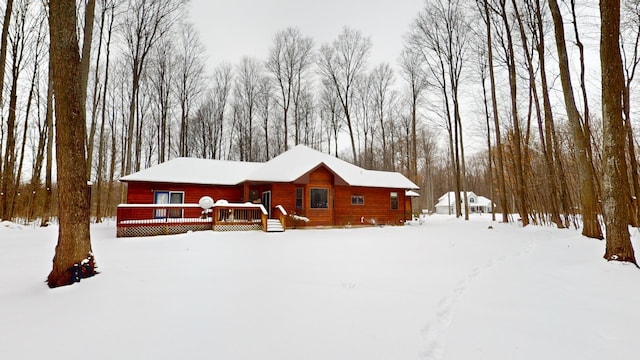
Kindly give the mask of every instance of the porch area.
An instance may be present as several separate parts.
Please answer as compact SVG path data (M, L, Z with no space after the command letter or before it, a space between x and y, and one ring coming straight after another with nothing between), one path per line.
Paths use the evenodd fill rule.
M242 203L233 203L219 202L209 209L202 209L199 204L122 204L118 206L116 223L117 231L117 237L131 237L164 235L185 233L189 231L202 231L206 230L221 231L238 231L261 230L267 232L285 231L287 211L278 204L273 212L273 217L269 218L267 210L262 204Z

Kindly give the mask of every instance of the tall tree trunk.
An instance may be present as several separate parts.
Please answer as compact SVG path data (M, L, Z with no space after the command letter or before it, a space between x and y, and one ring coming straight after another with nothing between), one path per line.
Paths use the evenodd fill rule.
M18 184L15 183L15 176L14 178L16 159L16 130L18 78L20 67L19 63L22 62L18 53L17 44L13 44L14 56L12 63L12 79L9 98L9 107L6 130L7 134L4 157L3 161L4 165L2 173L1 200L0 209L2 210L0 217L7 219L12 219L16 189Z
M603 207L605 214L606 236L606 250L603 258L610 260L636 263L635 255L631 241L628 227L629 219L629 186L625 153L625 130L622 115L622 101L624 89L624 82L619 43L620 29L620 0L600 0L601 25L600 56L602 75L603 140L604 155L603 168L604 175L603 188L604 192Z
M91 121L87 141L87 179L91 179L95 136L97 120L97 110L100 102L99 87L99 65L101 56L104 22L104 16L107 10L103 7L101 14L98 45L97 50L94 79L91 114ZM95 0L89 0L87 4L87 13L85 21L83 51L83 58L86 56L88 60L90 56L90 51L93 28L93 23L95 8ZM82 71L87 71L87 77L82 73L82 81L87 81L89 69L89 62L82 60ZM85 97L85 107L86 105L86 85L84 91Z
M103 91L103 105L101 111L101 121L99 137L98 156L98 160L96 194L96 222L102 222L103 213L102 196L104 163L105 151L104 147L105 141L105 130L106 118L107 98L109 74L110 56L110 50L111 38L115 12L113 7L111 7L111 15L109 25L107 31L106 52L105 69ZM106 10L103 10L102 17L106 16ZM101 26L101 33L102 31L102 24Z
M7 49L8 34L9 30L10 22L12 16L13 0L7 0L4 17L1 37L0 42L0 106L3 102L3 89L5 73L5 69Z
M595 183L593 166L590 159L587 155L588 139L581 125L580 115L576 105L572 87L565 39L563 19L558 6L557 0L548 0L554 24L556 44L559 60L560 75L567 114L574 142L577 148L576 157L581 188L581 203L583 222L583 235L592 238L603 239L601 227L598 220L597 203L597 196Z
M36 51L34 63L34 68L31 80L30 88L27 100L27 104L23 128L22 142L20 152L15 183L18 188L22 180L21 176L24 163L25 150L27 142L27 137L29 126L29 119L34 95L38 72L39 55L39 51ZM13 213L13 209L16 204L15 195L11 205L12 209L11 213Z
M625 129L627 137L627 147L631 178L631 189L633 189L633 194L635 198L631 203L631 213L630 224L635 227L640 227L640 201L637 200L640 198L640 180L638 174L638 165L636 157L635 146L633 131L631 124L630 97L630 81L627 81L624 87L623 104L623 109Z
M12 15L13 0L7 0L3 22L2 32L0 42L0 106L3 106L3 90L6 65L7 44L9 28ZM5 177L4 170L6 166L6 159L0 159L0 164L5 166L0 166L0 170L2 170L2 184L0 184L0 188L3 194L7 194L5 190ZM6 203L6 196L0 195L0 219L5 219Z
M498 181L498 189L500 200L500 204L502 211L502 222L506 223L510 220L508 216L509 212L504 174L504 167L503 152L499 117L498 112L496 88L493 49L492 30L491 23L490 8L487 0L483 0L484 13L486 21L487 41L489 72L491 95L494 129L496 140L496 170Z
M517 102L517 87L516 60L511 32L510 21L507 16L505 1L501 0L501 16L503 20L505 29L505 34L507 41L507 51L506 58L509 74L509 80L511 99L511 112L514 138L513 141L514 156L513 160L516 185L516 198L517 206L523 226L529 225L529 218L525 196L526 190L525 179L527 178L524 173L522 150L522 140Z
M533 96L535 107L535 112L538 123L539 134L543 156L549 173L545 178L549 191L550 189L548 208L550 212L551 220L559 229L564 227L561 220L557 204L558 199L554 165L552 158L552 149L549 145L550 141L546 139L544 128L537 85L535 79L535 73L533 59L533 49L529 52L528 40L525 32L526 28L519 11L515 0L512 0L518 25L520 35L526 60L526 66L529 74L530 90ZM545 104L545 119L551 117L551 108ZM541 74L543 90L546 89L546 74ZM533 45L538 49L539 55L544 52L539 43ZM544 33L541 32L534 35L534 39L544 37ZM544 61L543 53L540 57L540 62ZM541 73L544 68L540 63L540 67ZM537 32L538 28L531 28Z
M49 14L52 67L55 98L56 128L56 154L58 193L58 214L60 223L57 243L52 269L47 280L50 288L69 285L96 274L95 263L91 247L89 224L89 202L86 175L85 136L85 115L83 111L79 51L76 29L76 13L75 0L57 0L50 3Z
M52 63L51 57L49 57L48 66L48 79L46 105L46 115L47 137L46 159L45 182L45 197L42 212L42 217L41 226L47 226L50 220L52 197L52 174L54 133L53 114L53 86Z

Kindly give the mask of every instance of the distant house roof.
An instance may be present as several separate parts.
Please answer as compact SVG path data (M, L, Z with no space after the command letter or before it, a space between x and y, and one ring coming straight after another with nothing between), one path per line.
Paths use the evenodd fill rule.
M434 207L442 207L451 206L455 205L455 192L447 192L438 199L438 203ZM493 203L491 200L483 196L477 196L473 191L468 191L467 194L468 198L474 197L476 200L473 205L482 206L489 206ZM464 192L460 192L460 196L461 202L464 198Z
M313 170L323 165L336 175L339 181L351 186L400 188L407 189L418 189L418 186L401 174L396 172L377 171L364 169L330 155L323 153L302 145L297 146L264 163L258 163L187 158L177 158L135 173L119 178L124 182L158 182L200 184L235 185L245 181L266 182L295 182Z

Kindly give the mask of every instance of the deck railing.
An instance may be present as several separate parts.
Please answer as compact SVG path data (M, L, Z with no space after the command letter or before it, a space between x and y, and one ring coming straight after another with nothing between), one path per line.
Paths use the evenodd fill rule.
M120 204L117 209L117 237L147 236L184 233L189 231L212 230L224 231L237 230L266 230L267 213L262 205L246 203L245 204L223 203L205 211L197 204Z
M263 205L259 204L246 203L242 204L227 203L225 204L217 204L211 209L213 214L213 229L219 231L228 231L260 229L266 230L266 226L268 214Z
M274 210L274 217L278 219L285 230L288 226L287 222L288 214L284 207L281 205L277 205Z

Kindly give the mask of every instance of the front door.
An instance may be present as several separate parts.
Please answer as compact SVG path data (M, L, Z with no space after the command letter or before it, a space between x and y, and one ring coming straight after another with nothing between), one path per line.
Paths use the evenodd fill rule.
M271 215L271 191L266 191L262 193L262 203L266 210L270 219Z

